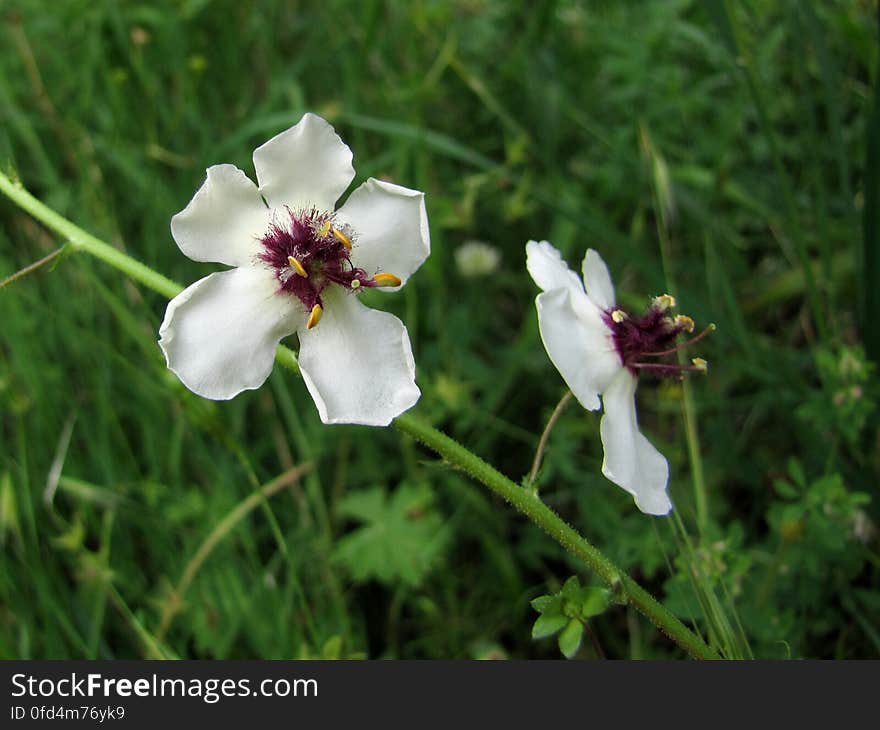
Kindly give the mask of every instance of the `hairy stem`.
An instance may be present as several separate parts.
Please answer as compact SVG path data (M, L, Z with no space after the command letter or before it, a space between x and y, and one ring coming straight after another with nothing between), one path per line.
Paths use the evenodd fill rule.
M546 505L532 491L520 487L483 460L445 434L410 413L405 413L392 422L395 427L423 444L502 498L543 530L565 549L583 562L613 589L619 599L637 608L658 628L696 659L718 659L718 654L684 624ZM66 239L72 249L92 255L164 296L174 297L182 290L181 286L81 229L46 206L27 192L22 186L0 173L0 190L32 216ZM275 360L292 371L299 373L296 355L285 346L279 345Z
M64 251L64 247L62 246L46 256L32 263L0 281L0 289L4 288L9 285L46 265L50 263Z
M570 553L581 560L609 585L618 597L638 609L658 628L692 656L701 659L719 659L716 652L587 540L563 520L531 491L520 487L463 446L410 413L405 413L392 422L395 427L413 437L504 499L549 535Z

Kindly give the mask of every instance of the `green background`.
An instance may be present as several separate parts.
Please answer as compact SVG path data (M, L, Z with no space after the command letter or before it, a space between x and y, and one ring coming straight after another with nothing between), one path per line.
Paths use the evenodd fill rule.
M310 111L328 118L355 153L356 183L376 175L426 192L433 253L399 296L366 298L407 321L423 395L415 410L518 481L529 471L540 434L565 387L541 346L523 246L529 238L550 239L575 269L589 246L608 261L622 304L635 310L669 290L698 325L719 325L693 352L710 361L710 375L681 382L643 379L638 394L641 429L670 461L675 518L649 518L600 473L599 416L569 404L551 435L538 483L542 498L729 657L876 657L880 652L877 383L873 363L879 353L877 9L872 2L610 2L463 0L458 2L8 1L0 5L0 165L40 198L79 225L178 282L188 283L218 268L186 260L170 238L169 219L187 204L211 164L232 162L252 175L251 150ZM155 339L167 302L101 263L80 255L62 257L0 289L0 657L12 658L560 657L554 639L531 639L535 596L556 593L570 576L597 581L547 537L482 489L394 430L322 425L302 382L278 367L263 388L217 404L192 395L166 369ZM679 657L680 651L629 608L612 606L593 618L577 657ZM6 199L0 200L0 279L55 251L61 242ZM457 266L455 251L474 238L498 249L499 268L483 276ZM264 501L251 496L255 490L304 463L310 470Z

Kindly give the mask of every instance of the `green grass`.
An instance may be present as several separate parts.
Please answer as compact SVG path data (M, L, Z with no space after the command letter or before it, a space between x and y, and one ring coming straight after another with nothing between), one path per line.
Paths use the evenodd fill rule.
M426 192L433 254L400 295L371 301L404 317L411 333L423 396L416 410L517 481L528 474L540 435L565 387L541 347L523 246L528 238L549 238L576 267L588 245L598 249L611 267L622 303L636 307L670 288L697 324L719 324L698 353L710 360L710 375L687 383L642 381L639 391L639 422L670 462L676 519L652 519L636 511L629 496L602 477L598 417L570 403L551 434L538 481L542 498L729 657L878 657L880 570L876 401L877 179L877 16L873 3L674 2L375 2L114 2L7 0L0 23L0 164L61 214L176 281L191 282L217 268L185 259L171 240L168 220L189 201L211 163L232 162L251 174L251 150L310 110L328 117L354 152L358 180L377 175ZM167 370L155 341L166 301L95 260L63 255L0 290L0 657L38 658L559 657L554 640L531 640L534 597L557 592L570 576L596 581L539 530L395 430L322 425L302 382L278 367L262 389L216 404L191 395ZM635 614L614 604L589 623L606 657L679 657L682 652ZM55 251L60 242L4 198L0 203L0 280ZM473 238L499 248L502 265L491 277L468 278L455 268L454 249ZM275 492L274 481L304 463L312 466ZM596 655L587 641L578 656Z

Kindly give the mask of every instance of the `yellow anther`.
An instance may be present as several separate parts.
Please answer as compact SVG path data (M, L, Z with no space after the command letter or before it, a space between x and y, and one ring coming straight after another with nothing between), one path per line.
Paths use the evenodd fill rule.
M360 287L360 283L359 279L356 278L351 280L350 284L350 288L352 289L356 289Z
M317 325L321 318L323 313L323 309L320 304L315 304L312 309L307 322L307 329L311 329Z
M693 319L686 315L677 315L674 320L675 325L690 333L694 331L695 325Z
M319 230L319 237L323 238L327 236L331 228L331 224L329 220L324 222L324 223Z
M333 227L332 229L332 233L337 240L342 243L345 248L349 250L353 247L352 246L351 240L347 235L337 228Z
M697 357L692 359L692 364L699 370L705 373L708 369L708 363L705 359Z
M376 274L373 278L375 285L379 287L394 287L402 285L401 279L393 274L385 272L381 272Z
M620 323L629 317L624 311L619 309L615 309L611 314L612 320L616 323Z
M663 294L654 298L652 303L654 308L663 311L674 308L676 305L676 298L668 294Z
M308 278L309 276L308 272L298 260L292 256L288 256L288 262L291 268L299 275L304 278Z
M675 297L669 294L662 294L654 298L653 303L654 307L664 311L675 307L677 303Z

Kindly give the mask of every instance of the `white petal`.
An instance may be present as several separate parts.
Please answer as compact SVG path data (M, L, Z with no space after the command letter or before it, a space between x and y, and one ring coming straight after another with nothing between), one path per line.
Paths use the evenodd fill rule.
M371 276L380 271L386 271L399 277L403 283L424 261L430 253L430 237L424 199L424 193L379 180L370 178L354 191L343 206L337 212L337 220L350 226L355 235L351 258L354 265L363 269Z
M526 246L527 258L527 269L537 285L545 291L562 288L568 289L583 294L583 285L575 273L571 271L558 250L546 241L529 241Z
M408 333L402 322L391 314L367 308L357 300L356 296L335 288L324 293L324 312L319 324L310 330L300 326L299 333L300 343L299 364L305 383L317 406L322 423L352 423L383 426L415 404L421 393L415 382L415 366Z
M604 414L601 420L600 429L604 452L603 474L634 496L636 504L641 511L653 515L666 515L672 508L667 492L668 472L668 462L639 431L634 401L637 379L624 368L603 393Z
M536 300L541 337L549 357L583 407L590 410L597 410L600 404L598 396L609 384L621 369L622 365L611 338L611 332L602 320L599 312L586 297L582 290L575 294L582 299L581 306L575 306L570 289L558 288L539 294Z
M588 249L582 265L583 278L586 291L591 300L602 310L611 310L615 305L615 293L612 281L607 266L599 254L594 249Z
M218 400L230 399L242 391L260 387L271 372L276 346L281 338L293 332L304 314L295 299L277 293L277 282L272 271L257 267L243 267L212 274L192 284L169 303L160 332L159 344L165 355L167 365L190 390L203 397Z
M336 201L353 180L355 174L352 164L352 152L325 119L307 112L297 124L269 140L254 151L253 159L261 192L272 207L288 206L295 209L313 206L324 211L333 211Z
M172 236L183 253L193 260L223 263L232 266L248 265L259 251L257 240L268 230L269 212L256 186L240 169L229 163L210 167L206 171L206 180L186 208L171 218Z

